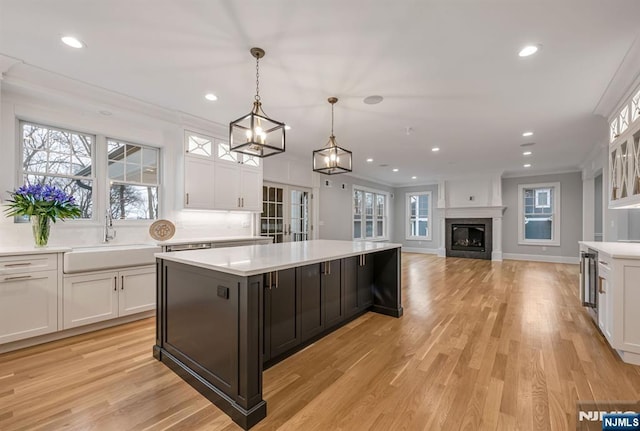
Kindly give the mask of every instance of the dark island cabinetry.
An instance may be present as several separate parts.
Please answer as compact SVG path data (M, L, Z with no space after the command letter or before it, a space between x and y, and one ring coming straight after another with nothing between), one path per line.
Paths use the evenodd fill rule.
M400 293L400 246L395 244L356 243L318 240L304 243L284 244L163 253L157 255L157 315L155 356L225 412L244 429L248 429L266 416L266 403L262 397L262 375L264 367L274 364L368 310L400 318L403 312Z

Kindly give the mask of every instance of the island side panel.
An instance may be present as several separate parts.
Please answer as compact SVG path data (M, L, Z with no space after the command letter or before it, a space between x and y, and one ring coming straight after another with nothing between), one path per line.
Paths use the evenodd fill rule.
M165 320L164 317L164 305L163 282L164 276L163 263L162 259L156 259L156 343L153 347L153 356L158 360L162 360L162 347L163 331L162 326Z
M157 326L160 344L154 347L154 355L227 414L244 429L248 429L266 416L266 404L262 399L261 337L262 327L262 286L248 281L248 277L241 277L170 261L162 260L157 277L161 280L158 296L158 318L162 322Z
M399 248L372 253L374 264L374 302L371 310L379 313L396 317L402 316L403 312L401 301L401 253Z

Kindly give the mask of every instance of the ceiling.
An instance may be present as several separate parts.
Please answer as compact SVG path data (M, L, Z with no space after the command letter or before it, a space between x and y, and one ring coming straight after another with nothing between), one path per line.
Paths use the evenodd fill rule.
M225 124L249 112L255 89L255 61L248 52L252 46L263 47L268 55L260 62L260 90L266 114L293 127L287 134L287 152L304 157L327 142L330 129L329 95L340 99L335 108L335 132L338 144L354 152L354 174L395 185L452 175L498 171L513 175L576 169L595 145L606 141L607 122L593 111L639 33L640 2L636 0L437 0L394 1L192 0L0 0L0 54L20 59L25 63L160 106ZM77 51L60 43L63 34L77 35L87 46ZM517 54L524 44L543 44L536 55L521 59ZM363 104L364 97L381 94L385 101L376 105ZM521 144L533 141L532 155L525 158ZM219 99L211 103L202 97L210 91ZM534 131L532 138L521 137L523 131ZM14 67L6 75L19 74L20 68Z

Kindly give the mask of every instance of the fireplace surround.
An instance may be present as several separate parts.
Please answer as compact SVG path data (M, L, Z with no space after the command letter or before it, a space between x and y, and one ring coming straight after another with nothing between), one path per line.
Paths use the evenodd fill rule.
M493 228L491 218L445 218L445 237L446 256L453 257L473 258L491 260L492 256Z

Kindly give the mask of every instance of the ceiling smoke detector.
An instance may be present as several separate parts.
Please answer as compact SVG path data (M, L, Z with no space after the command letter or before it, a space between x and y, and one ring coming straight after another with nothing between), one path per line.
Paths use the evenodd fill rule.
M381 103L383 101L383 97L379 95L370 95L372 96L365 97L362 101L366 104L373 105Z

